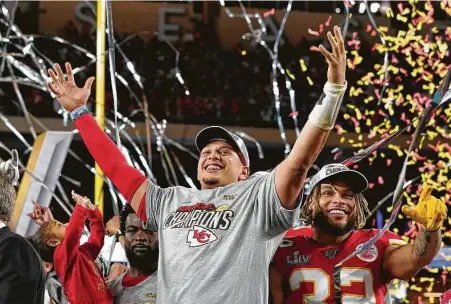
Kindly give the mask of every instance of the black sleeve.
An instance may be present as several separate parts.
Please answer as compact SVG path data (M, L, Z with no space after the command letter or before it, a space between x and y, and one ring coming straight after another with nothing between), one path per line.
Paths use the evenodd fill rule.
M42 304L44 300L45 286L45 280L43 266L41 261L36 252L28 242L19 235L15 235L5 239L0 243L0 303L16 304L31 303Z

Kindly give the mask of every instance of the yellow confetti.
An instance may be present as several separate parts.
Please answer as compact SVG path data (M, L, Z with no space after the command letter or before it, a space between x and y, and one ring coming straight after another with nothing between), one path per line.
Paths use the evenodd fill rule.
M314 83L308 75L307 78L307 79L310 86L313 86L314 84Z
M395 17L394 16L393 10L389 7L386 11L386 16L389 18Z
M303 72L307 71L307 69L304 59L300 59L299 61L301 69L302 73Z
M295 80L295 76L293 74L292 75L288 69L287 68L286 72L289 77L293 80Z

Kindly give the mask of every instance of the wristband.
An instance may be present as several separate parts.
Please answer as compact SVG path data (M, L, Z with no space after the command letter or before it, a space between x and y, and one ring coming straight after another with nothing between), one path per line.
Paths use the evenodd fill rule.
M323 92L319 100L310 114L308 121L319 128L325 130L330 130L334 127L336 119L338 115L343 98L345 92L347 87L347 83L340 85L334 84L327 82L324 87Z
M119 238L119 237L124 235L120 229L117 229L116 235L115 235L118 240Z
M77 108L71 112L70 113L71 118L73 121L82 115L90 113L87 107L86 106L82 106Z

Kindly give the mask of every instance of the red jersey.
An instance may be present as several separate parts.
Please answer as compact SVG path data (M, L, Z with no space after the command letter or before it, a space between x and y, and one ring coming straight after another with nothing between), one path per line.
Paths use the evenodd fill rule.
M100 272L95 264L95 260L103 246L105 229L103 222L102 215L98 209L92 210L83 207L77 204L70 219L66 229L64 241L55 249L54 258L54 266L57 273L61 280L69 302L73 304L82 304L99 303L101 304L112 303L112 298ZM86 219L90 219L90 236L87 242L80 246L80 240Z
M334 303L333 292L333 274L334 266L355 251L357 247L370 239L380 231L375 229L353 231L345 241L337 245L323 245L312 239L313 228L304 228L289 232L292 238L284 238L273 258L273 264L283 276L286 288L285 304L313 303ZM400 244L400 237L392 232L386 232L377 242L361 253L344 263L341 272L342 303L371 303L384 304L388 292L387 279L382 276L382 268L385 251L390 244Z
M441 297L441 302L439 303L444 304L451 304L451 289L443 293Z

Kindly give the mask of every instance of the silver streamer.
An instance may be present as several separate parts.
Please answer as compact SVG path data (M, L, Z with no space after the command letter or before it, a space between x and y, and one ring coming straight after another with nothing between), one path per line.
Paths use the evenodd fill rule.
M115 50L115 46L116 44L114 36L114 32L112 10L112 0L101 0L106 2L106 10L107 28L108 46L109 62L109 66L111 85L112 93L114 108L114 119L116 135L116 143L119 148L121 147L120 135L119 134L119 129L117 126L117 114L118 110L117 106L118 102L117 97L117 92L116 79L115 75L116 73Z
M291 82L288 77L278 58L278 49L286 21L291 11L292 5L292 0L289 1L280 27L278 31L272 51L262 38L266 33L266 28L264 24L262 16L258 13L254 14L248 14L245 7L240 0L238 2L242 11L242 14L234 14L226 7L224 1L220 0L219 2L225 11L227 16L231 18L244 18L248 26L250 33L243 34L243 39L253 39L258 44L264 47L268 53L272 61L272 71L271 80L273 88L274 101L275 105L277 122L281 138L285 147L284 152L286 157L289 153L291 148L286 139L286 134L280 110L280 91L277 79L277 72L284 76L285 80L285 86L289 94L291 111L291 115L294 122L295 131L297 136L301 133L298 126L297 113L295 99L295 92L292 88ZM251 19L257 19L260 29L256 29L253 28Z
M374 29L377 33L383 45L384 45L385 51L383 64L384 68L384 75L382 88L378 101L377 105L379 106L381 104L384 93L389 84L388 80L389 74L388 76L389 57L389 53L387 45L382 33L379 29L375 20L373 14L370 9L369 4L367 0L364 0L365 5L367 14L369 18L371 24Z

